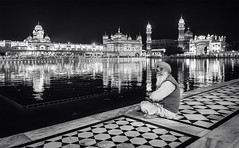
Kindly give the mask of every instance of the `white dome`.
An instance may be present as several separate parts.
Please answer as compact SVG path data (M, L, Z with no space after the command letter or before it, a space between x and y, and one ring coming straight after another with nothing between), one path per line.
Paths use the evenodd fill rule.
M45 38L46 39L50 39L50 37L46 35Z
M189 29L188 27L188 29L185 33L185 36L192 36L193 34Z
M185 24L184 23L184 19L181 17L179 21L179 23Z
M151 26L148 22L147 27L147 28L151 28Z
M142 40L142 38L140 34L137 38L137 40Z
M39 26L39 22L35 27L35 30L43 30L42 26L40 24Z

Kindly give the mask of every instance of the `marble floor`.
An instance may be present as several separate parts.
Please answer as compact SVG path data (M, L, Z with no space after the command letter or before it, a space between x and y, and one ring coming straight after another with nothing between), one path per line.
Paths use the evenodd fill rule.
M123 147L121 148L128 147L139 147L143 148L166 147L177 147L181 145L185 146L198 139L196 136L191 135L178 131L149 123L150 122L143 121L125 116L121 116L116 118L105 121L82 128L71 131L60 135L56 135L42 140L38 142L34 142L25 144L19 147L33 148L38 147L50 148L71 147Z
M177 119L170 120L163 118L146 119L137 109L138 104L106 112L69 122L31 131L17 135L0 139L0 147L44 148L67 148L71 147L75 148L86 147L114 147L118 148L122 147L137 148L172 147L203 147L231 147L231 148L239 146L239 123L236 122L239 118L239 80L234 80L203 89L199 89L195 91L196 93L184 95L181 101L178 117ZM14 139L15 143L10 141Z
M239 83L232 84L234 85L220 87L216 89L196 95L185 98L181 101L178 118L177 120L181 122L183 122L206 128L212 129L216 126L220 124L220 121L222 121L232 114L238 110L239 110Z

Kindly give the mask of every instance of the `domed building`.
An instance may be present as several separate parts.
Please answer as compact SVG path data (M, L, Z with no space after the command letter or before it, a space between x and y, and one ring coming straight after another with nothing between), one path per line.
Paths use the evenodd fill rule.
M184 49L184 52L188 52L189 50L189 43L192 38L193 40L193 34L189 29L188 27L188 30L185 32L184 37L184 41L183 45Z
M109 36L105 34L103 37L103 43L104 55L108 57L137 57L142 55L142 39L141 35L137 36L135 40L133 40L131 36L129 36L125 35L120 32L120 28L118 28L118 32L114 35Z
M46 42L50 43L51 42L49 36L46 35L44 38L44 31L42 27L39 23L38 21L38 23L35 27L32 33L32 36L27 37L24 41L31 42Z
M183 50L185 55L203 55L207 54L218 53L222 51L225 51L225 41L226 37L224 36L218 37L213 35L209 36L211 35L204 36L204 35L197 36L193 36L193 34L188 28L186 32L184 32L185 28L185 26L184 28L185 23L182 17L181 15L181 17L178 24L178 32L179 30L178 37L178 47L181 47Z
M214 54L216 55L221 52L225 51L226 43L226 36L209 35L209 33L207 36L203 35L198 35L200 36L195 35L194 38L189 41L189 52L186 54L195 55L203 55Z
M54 48L54 44L51 42L50 37L46 35L44 37L44 32L43 28L39 23L38 21L38 23L34 28L33 33L32 31L32 36L30 35L24 40L28 45L27 49L28 48L30 50L52 50Z
M224 36L218 36L210 35L204 36L206 35L193 36L193 34L189 29L185 32L184 33L185 28L185 26L184 28L185 23L182 17L181 15L181 17L178 24L178 32L179 30L178 37L178 47L180 47L184 50L184 54L187 55L198 55L213 54L225 51L226 39L226 37Z
M42 26L38 23L34 28L32 32L32 35L30 35L23 41L16 41L6 40L0 41L0 47L2 48L6 48L4 55L12 55L15 57L22 57L20 58L28 57L32 58L33 57L56 57L73 56L77 55L78 56L101 57L103 53L103 45L101 44L94 44L96 43L88 44L77 44L68 42L64 43L60 43L52 42L49 36L43 34L45 33ZM114 40L127 39L124 35L119 32L116 36Z
M188 27L188 29L185 33L184 39L189 41L189 40L193 38L193 34L189 29Z

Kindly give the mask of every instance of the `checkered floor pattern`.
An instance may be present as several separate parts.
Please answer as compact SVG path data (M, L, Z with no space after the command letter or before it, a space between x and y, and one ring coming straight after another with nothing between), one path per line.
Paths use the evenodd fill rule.
M228 116L235 112L239 109L239 83L236 83L229 86L225 86L196 95L186 98L184 98L181 102L180 108L179 110L178 121L183 122L210 129L214 127L217 124Z
M26 144L20 147L27 148L82 148L88 147L91 148L101 147L123 148L150 148L163 147L167 148L178 147L184 147L197 139L197 137L180 132L169 129L159 126L154 125L140 120L131 118L126 116L122 116L99 123L58 135Z

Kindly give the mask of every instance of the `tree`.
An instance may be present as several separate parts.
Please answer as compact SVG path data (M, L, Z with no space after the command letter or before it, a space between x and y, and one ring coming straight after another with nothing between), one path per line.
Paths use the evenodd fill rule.
M170 56L170 55L179 54L183 54L183 49L180 47L170 45L166 47L165 46L166 50L165 55Z
M235 42L231 42L226 45L226 47L228 51L235 50L239 50L239 42L237 41L233 41Z
M5 48L1 47L0 48L0 56L4 56L6 52Z

